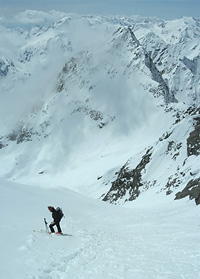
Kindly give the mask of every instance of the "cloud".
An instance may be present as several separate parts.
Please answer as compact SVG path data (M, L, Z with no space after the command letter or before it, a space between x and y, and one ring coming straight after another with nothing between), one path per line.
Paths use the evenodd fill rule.
M54 22L62 17L63 17L67 14L61 12L55 11L48 12L31 10L27 10L24 12L22 12L16 15L15 14L14 21L24 24L32 23L33 24L37 24L45 22Z

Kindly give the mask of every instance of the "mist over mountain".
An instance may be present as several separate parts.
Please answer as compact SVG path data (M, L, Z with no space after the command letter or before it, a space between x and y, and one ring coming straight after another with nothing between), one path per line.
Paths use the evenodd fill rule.
M163 194L179 198L186 196L196 197L195 191L199 189L200 174L199 169L200 138L199 134L200 124L199 110L200 84L200 19L188 18L166 21L155 18L83 16L52 12L47 19L45 14L28 11L19 15L15 22L0 21L0 128L0 161L1 177L23 183L51 187L65 187L89 196L120 205L139 198L150 190L156 198ZM34 24L37 17L38 25Z

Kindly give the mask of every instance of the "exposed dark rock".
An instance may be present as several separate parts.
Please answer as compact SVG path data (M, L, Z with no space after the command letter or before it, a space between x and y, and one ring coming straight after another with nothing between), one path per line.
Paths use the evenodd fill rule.
M181 60L188 69L195 75L197 73L198 65L198 61L199 57L197 57L192 60L191 60L186 57L185 57L182 59Z
M193 187L190 192L190 199L195 199L195 201L196 205L200 204L200 186L196 186L198 187Z
M170 177L169 176L168 181L164 189L165 191L166 189L166 194L168 195L172 193L174 188L176 188L180 186L181 182L182 181L178 178L180 177L176 177L174 178Z
M194 130L192 131L187 139L187 155L189 156L194 155L198 156L200 153L200 117L197 117L193 120L195 120Z
M175 198L175 200L185 198L187 196L189 196L190 192L188 189L186 189L180 192L176 193Z
M128 162L122 167L118 173L117 178L116 180L112 182L112 185L110 189L106 195L104 196L103 201L110 201L111 203L115 203L120 199L124 198L128 191L128 193L126 201L131 201L135 199L139 196L140 192L140 187L143 186L142 177L142 172L150 161L152 153L152 148L150 148L142 158L140 162L136 167L135 169L129 170L128 163Z
M33 133L32 134L32 129L25 129L23 128L16 131L17 130L15 130L7 136L7 139L11 141L16 141L17 145L18 144L24 141L30 141L31 139L31 137Z
M29 49L26 49L20 56L20 61L21 63L30 62L32 57L34 56L33 50Z
M185 196L189 196L190 199L195 199L195 201L197 205L200 204L200 178L196 178L198 179L193 179L189 181L184 189L180 192L176 193L175 198L175 200L181 199L187 197Z
M97 125L100 129L106 126L110 121L114 121L115 119L115 117L111 117L107 115L106 118L109 120L105 121L104 120L104 116L102 112L95 110L87 106L79 106L78 108L73 110L72 113L73 115L73 113L82 112L87 116L88 116L95 121L99 122L99 124Z
M167 104L171 102L177 102L176 98L174 97L174 93L172 92L170 92L168 85L167 85L162 76L162 75L157 68L157 67L153 61L149 53L146 52L145 55L145 64L149 69L152 75L152 79L159 83L160 91L161 93L164 97L165 101Z
M27 127L24 126L23 123L18 123L18 127L10 133L1 138L2 139L3 139L5 143L4 145L1 141L0 144L0 149L7 146L9 141L13 141L19 144L23 142L32 141L34 136L36 137L37 135L37 139L40 140L40 137L43 135L44 138L47 138L49 135L49 133L46 133L46 130L50 123L49 121L45 121L39 125L40 130L39 131L35 131L34 128L27 125Z
M4 146L3 143L0 142L0 148L1 150Z
M66 75L68 75L72 74L76 75L77 66L77 62L75 58L73 57L67 62L66 62L63 68L58 77L59 83L57 87L57 91L60 92L65 88L66 79Z
M0 76L6 76L8 74L9 70L10 67L14 67L14 66L13 62L8 59L4 58L0 58Z

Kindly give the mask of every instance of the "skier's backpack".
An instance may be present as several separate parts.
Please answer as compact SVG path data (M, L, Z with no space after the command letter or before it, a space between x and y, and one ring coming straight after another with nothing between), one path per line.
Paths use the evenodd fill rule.
M60 219L61 220L64 216L64 214L61 208L59 207L57 207L56 210Z

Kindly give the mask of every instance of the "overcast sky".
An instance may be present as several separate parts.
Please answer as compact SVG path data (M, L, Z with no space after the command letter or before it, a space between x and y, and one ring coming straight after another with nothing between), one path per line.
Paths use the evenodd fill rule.
M148 0L82 0L0 0L0 15L7 15L11 16L17 13L29 9L34 10L47 11L56 10L65 12L83 14L118 15L123 15L128 16L132 15L149 16L155 16L162 19L169 19L180 18L184 16L191 16L195 17L200 18L200 0L153 0Z

